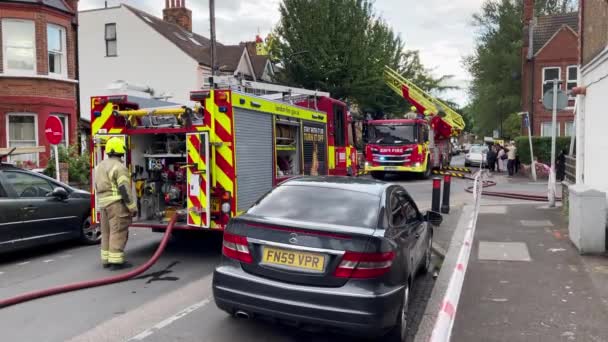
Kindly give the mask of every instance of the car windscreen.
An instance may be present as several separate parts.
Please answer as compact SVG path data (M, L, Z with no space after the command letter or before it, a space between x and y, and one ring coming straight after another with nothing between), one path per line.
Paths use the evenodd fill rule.
M317 186L283 185L274 189L250 208L247 213L251 215L270 218L277 218L302 221L358 227L373 228L377 225L380 198L367 193Z
M378 144L394 144L411 143L416 142L416 127L412 124L385 124L381 125L370 125L368 132L368 141Z
M473 153L480 153L484 152L485 154L486 150L483 147L479 146L474 146L470 148L470 152Z

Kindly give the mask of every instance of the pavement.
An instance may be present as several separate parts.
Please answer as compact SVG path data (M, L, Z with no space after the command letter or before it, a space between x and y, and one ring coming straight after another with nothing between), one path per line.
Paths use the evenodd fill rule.
M608 273L608 256L581 257L568 238L568 227L559 208L549 209L544 204L528 204L482 205L479 216L476 235L452 334L452 341L608 341Z

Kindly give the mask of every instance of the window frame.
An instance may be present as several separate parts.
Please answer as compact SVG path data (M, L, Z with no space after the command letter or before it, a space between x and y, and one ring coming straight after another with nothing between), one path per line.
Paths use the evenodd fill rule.
M550 137L553 135L543 135L543 124L549 124L549 126L552 126L552 121L544 121L540 123L541 135L541 137ZM560 137L561 135L561 125L559 121L557 121L556 124L556 137ZM547 130L551 131L551 127Z
M63 144L67 149L69 146L69 130L70 132L69 125L69 116L68 114L60 113L52 113L51 116L55 116L59 118L62 122L63 128L63 140L65 140L65 143ZM63 121L64 119L65 123Z
M117 34L117 24L115 23L106 23L104 27L104 34L106 53L106 57L117 57L118 55ZM114 42L115 44L115 50L113 55L109 54L109 42ZM114 37L112 38L108 38L108 27L110 27L111 26L115 27L114 28Z
M10 118L13 116L30 116L34 117L34 125L35 143L33 147L39 146L39 142L38 117L37 113L24 112L20 113L8 112L5 116L6 144L7 148L10 148ZM40 160L39 152L34 152L36 153L31 153L36 156L35 161L37 167ZM8 156L8 161L12 161L11 156Z
M576 135L575 129L575 125L574 121L567 121L565 122L564 123L564 136L568 137L572 137ZM572 131L569 136L568 134L568 124L571 124L572 128Z
M569 87L570 84L573 83L575 88L578 84L578 75L580 70L579 69L578 65L570 65L567 67L566 82L566 92L567 92L570 99L574 99L574 96L572 96ZM574 79L570 79L570 70L575 68L576 72L576 78Z
M558 80L562 80L561 79L562 68L558 66L551 66L549 67L543 67L542 70L542 74L541 93L541 99L544 98L545 90L545 83L547 80L545 77L545 72L546 70L550 70L557 69L558 71ZM560 87L561 89L561 84Z
M2 32L1 39L2 37L2 53L3 73L10 75L36 75L38 71L37 68L37 62L36 29L36 25L34 20L23 19L13 18L4 18L0 20ZM8 55L7 51L9 47L7 43L8 39L7 37L8 33L4 25L7 22L26 22L31 24L33 28L32 46L33 58L33 70L21 69L14 69L9 67L8 59Z
M55 77L62 78L68 78L67 65L67 31L65 27L55 24L51 23L47 23L47 57L50 57L51 53L56 54L54 55L60 54L61 58L60 62L61 72L57 73L55 72L51 72L51 65L49 60L48 62L48 74ZM50 50L48 36L49 28L54 28L59 30L60 36L61 51L59 52Z

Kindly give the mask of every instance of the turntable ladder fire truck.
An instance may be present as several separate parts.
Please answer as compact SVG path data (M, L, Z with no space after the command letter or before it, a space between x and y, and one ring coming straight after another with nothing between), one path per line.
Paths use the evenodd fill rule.
M346 106L332 114L332 121L340 114L342 133L336 132L336 124L328 124L328 113L323 111L253 95L231 89L192 91L190 98L197 106L170 108L142 108L126 95L96 96L91 98L91 125L93 141L91 160L93 168L105 157L105 142L111 137L120 137L128 148L123 162L130 169L139 209L132 226L164 229L173 212L179 214L176 229L196 230L207 229L223 229L231 217L240 214L275 185L291 177L307 175L347 174L346 159L341 169L338 161L333 162L330 153L339 150L329 137L347 136L347 117ZM92 218L98 223L99 217L92 188Z
M459 114L444 103L426 92L386 65L384 72L384 78L387 85L416 108L416 113L412 113L403 119L381 120L371 120L366 122L367 142L365 149L365 171L371 173L374 178L383 178L387 172L408 172L419 173L425 178L430 176L432 169L441 168L448 166L451 158L451 151L450 137L458 136L465 126L463 118Z

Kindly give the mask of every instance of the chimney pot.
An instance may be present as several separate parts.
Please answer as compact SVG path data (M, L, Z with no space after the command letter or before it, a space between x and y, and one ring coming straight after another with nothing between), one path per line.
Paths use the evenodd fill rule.
M165 8L169 8L169 0L165 0Z
M175 8L176 7L175 4L175 0L171 0L171 8Z

